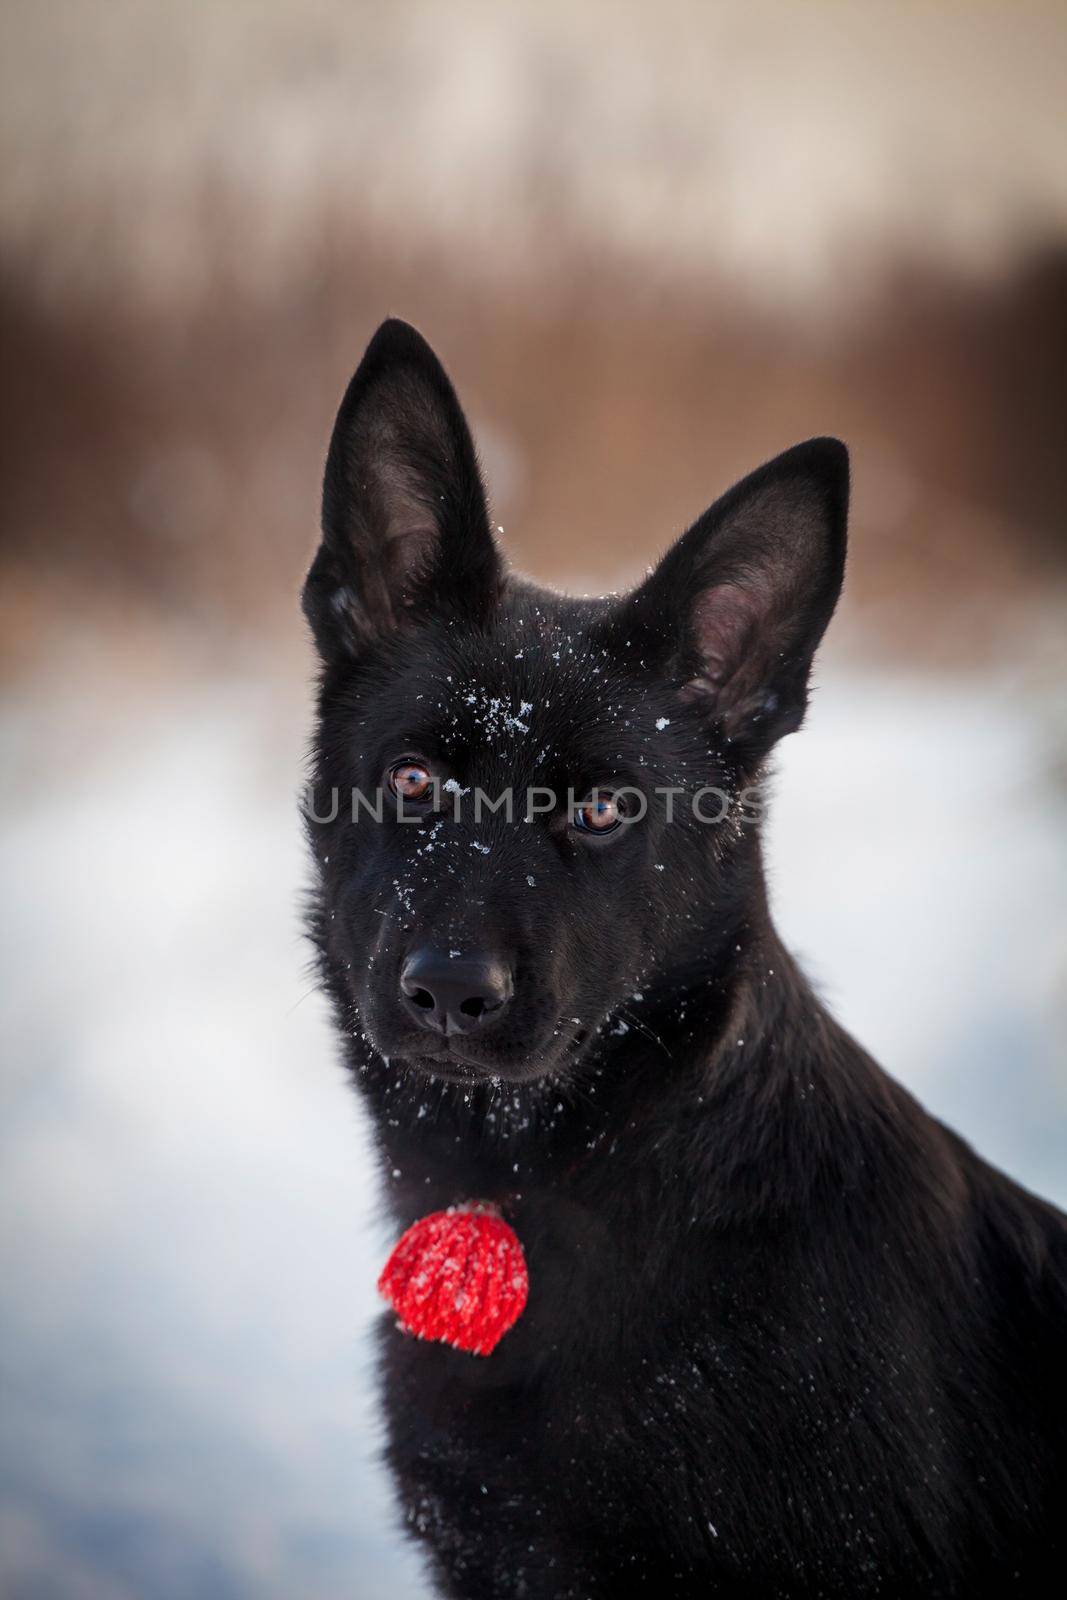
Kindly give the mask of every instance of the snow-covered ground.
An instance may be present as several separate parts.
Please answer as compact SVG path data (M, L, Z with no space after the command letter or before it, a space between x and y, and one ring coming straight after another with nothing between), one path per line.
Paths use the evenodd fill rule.
M242 679L195 683L126 701L91 680L29 688L10 700L1 724L4 1067L2 1210L4 1496L0 1535L0 1586L11 1597L332 1600L423 1595L418 1565L394 1532L387 1484L374 1463L376 1436L367 1336L382 1248L361 1114L337 1067L323 1007L307 981L296 906L304 861L294 814L305 706L255 670ZM1065 795L1057 773L1060 733L1038 694L1001 678L953 680L860 674L830 666L807 731L784 747L769 854L780 923L845 1020L890 1069L1011 1173L1067 1203Z

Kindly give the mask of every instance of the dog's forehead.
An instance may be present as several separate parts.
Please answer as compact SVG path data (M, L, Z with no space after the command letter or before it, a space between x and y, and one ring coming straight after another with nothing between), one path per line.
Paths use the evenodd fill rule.
M684 712L671 685L652 674L610 630L611 600L577 600L524 589L501 607L490 624L477 629L448 622L411 637L387 676L375 674L355 709L361 747L379 756L421 754L437 761L462 782L489 788L525 783L590 784L639 773L667 783L686 782L695 753L682 730Z
M625 663L607 648L591 607L564 601L560 613L535 604L503 614L485 631L447 627L420 645L379 703L377 720L390 725L379 730L411 749L459 763L481 782L481 773L509 781L547 767L624 764L641 720L648 720L639 689Z
M596 738L598 732L617 729L620 717L631 703L624 675L606 651L583 628L554 625L524 632L515 626L466 639L438 668L435 701L444 722L443 732L458 737L471 752L479 750L505 758L537 748L543 760Z

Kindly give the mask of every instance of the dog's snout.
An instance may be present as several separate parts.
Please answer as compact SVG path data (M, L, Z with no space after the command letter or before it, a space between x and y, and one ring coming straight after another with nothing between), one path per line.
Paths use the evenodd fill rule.
M506 1005L514 991L511 971L501 960L483 953L455 955L425 946L408 956L401 969L400 986L405 1007L411 1017L423 1028L446 1035L471 1032Z

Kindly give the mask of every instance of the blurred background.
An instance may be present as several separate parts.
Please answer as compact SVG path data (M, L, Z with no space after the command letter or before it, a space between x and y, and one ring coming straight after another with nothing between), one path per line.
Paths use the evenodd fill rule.
M779 924L846 1023L920 1098L1021 1181L1067 1204L1067 542L1063 375L1067 361L1067 14L1061 4L766 4L762 0L368 4L353 0L3 0L0 9L0 343L3 1032L0 1588L5 1596L98 1600L425 1595L381 1475L367 1332L384 1248L365 1131L307 972L297 904L305 873L296 816L312 665L295 598L315 541L320 472L335 406L368 336L389 312L419 324L447 363L471 416L509 552L538 578L581 591L624 585L731 480L801 437L838 432L853 448L855 496L850 573L805 735L783 745L769 850Z

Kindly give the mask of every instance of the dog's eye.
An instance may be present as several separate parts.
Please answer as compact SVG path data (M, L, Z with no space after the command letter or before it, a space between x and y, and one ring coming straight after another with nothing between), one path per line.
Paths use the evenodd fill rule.
M626 811L625 802L610 794L594 791L590 797L576 807L573 818L574 826L581 831L603 835L612 832L621 825Z
M425 766L416 761L405 761L394 764L388 771L388 787L393 794L406 801L419 802L430 797L433 786L433 776Z

